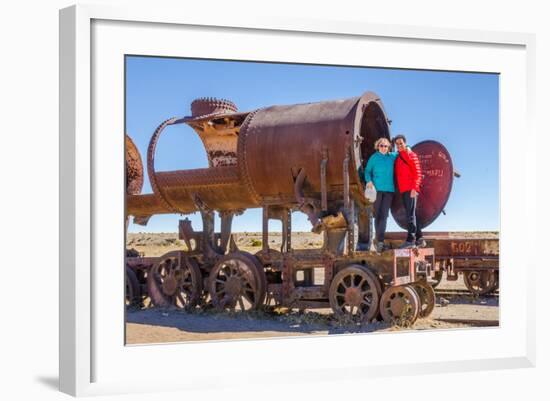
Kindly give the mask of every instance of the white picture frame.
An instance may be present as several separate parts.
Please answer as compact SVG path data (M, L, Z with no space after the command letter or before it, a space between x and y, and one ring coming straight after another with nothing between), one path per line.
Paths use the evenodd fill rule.
M60 10L60 390L75 396L135 392L198 389L239 385L211 371L207 361L217 354L232 359L243 355L260 360L270 359L270 364L255 364L253 369L240 366L256 383L269 382L267 373L277 373L280 380L295 381L298 373L301 381L373 377L410 374L529 367L535 364L535 310L526 306L535 298L533 281L527 280L527 275L534 272L533 245L527 244L520 251L512 245L522 240L518 229L535 231L536 208L528 203L527 192L517 188L535 187L534 175L524 173L535 170L534 159L515 151L511 133L521 131L525 140L534 143L533 120L534 84L534 35L529 34L369 24L355 21L334 21L268 17L227 19L224 15L187 15L180 10L79 5ZM379 57L368 66L497 72L501 74L500 99L501 205L501 326L496 328L317 337L313 338L231 341L125 347L120 336L124 334L122 302L115 302L123 297L123 187L122 182L123 135L106 135L106 131L117 132L123 124L121 70L124 53L182 56L206 56L209 51L219 59L231 58L225 48L209 48L214 36L221 33L254 43L254 35L262 36L262 45L236 57L253 57L257 60L290 60L281 52L288 51L299 62L327 62L315 52L321 40L338 57L335 40L342 51L369 45ZM135 370L136 361L167 361L175 355L194 361L192 368L173 376L150 375L145 377ZM442 345L452 343L471 344L471 349L442 347L437 355L426 351L428 343ZM338 358L338 350L359 346L358 357L352 362ZM199 46L177 46L178 34L203 38ZM304 358L285 359L282 349L290 353L299 349ZM360 54L354 54L349 63L365 64ZM507 274L508 268L522 266L521 273ZM287 48L276 45L291 40ZM121 269L105 267L106 261ZM514 169L508 162L514 156Z

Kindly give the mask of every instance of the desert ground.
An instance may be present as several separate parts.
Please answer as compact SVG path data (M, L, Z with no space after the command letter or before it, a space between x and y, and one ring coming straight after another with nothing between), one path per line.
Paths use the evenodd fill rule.
M364 332L387 332L409 330L465 329L476 327L490 327L499 325L499 296L476 297L464 294L452 295L439 291L465 289L461 275L457 281L447 281L445 277L437 287L435 308L428 318L418 319L411 328L401 328L378 322L361 325L342 321L334 317L330 309L315 309L303 311L281 309L267 312L259 311L243 313L223 313L210 310L199 310L191 312L153 308L128 309L126 315L126 341L127 345L197 341L320 335ZM177 239L177 233L130 233L127 237L127 247L135 249L143 256L159 256L176 249L185 249L185 245ZM254 253L261 249L261 233L245 233L234 233L235 242L240 249ZM322 236L307 232L293 234L292 244L295 249L317 248L321 246ZM281 233L269 233L269 246L277 250L281 244ZM472 233L472 236L486 236L486 233Z

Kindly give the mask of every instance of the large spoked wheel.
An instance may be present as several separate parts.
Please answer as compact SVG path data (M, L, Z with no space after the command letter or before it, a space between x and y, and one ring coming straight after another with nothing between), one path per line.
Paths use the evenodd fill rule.
M200 270L195 260L186 256L182 251L172 251L162 256L152 267L148 273L147 280L147 286L149 295L153 305L163 307L175 307L181 309L190 309L197 305L202 293L202 278Z
M407 285L389 287L382 295L380 305L380 311L385 322L395 325L405 327L411 326L418 318L420 310L420 299L413 287Z
M247 311L260 308L264 304L266 293L266 277L263 268L257 258L246 252L238 251L225 256L215 264L210 273L208 281L208 289L213 306L219 310L242 311Z
M379 295L379 299L380 300L381 295L383 292L383 285L381 280L377 274L375 270L367 266L367 267L372 274L375 279L375 284L377 291ZM382 321L383 319L380 313L380 301L379 301L378 306L378 311L374 319L377 321Z
M431 314L435 306L435 291L431 285L424 281L412 283L412 286L418 294L420 302L420 306L419 317L424 318Z
M141 294L139 282L135 273L129 266L126 266L125 273L125 303L127 308L140 306L141 302Z
M366 267L359 265L352 265L344 268L336 274L331 283L329 290L329 301L332 309L337 316L347 316L364 322L368 322L377 316L378 310L381 287L373 273Z
M465 271L463 274L464 282L466 286L470 292L477 296L484 295L489 293L496 289L498 285L498 281L496 275L494 271Z

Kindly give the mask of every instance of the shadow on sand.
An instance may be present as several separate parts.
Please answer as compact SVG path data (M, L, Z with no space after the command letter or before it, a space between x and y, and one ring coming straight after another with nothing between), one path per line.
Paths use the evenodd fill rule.
M247 332L292 332L306 334L328 334L367 333L390 327L386 322L372 322L368 324L362 324L338 321L330 315L323 315L315 312L295 313L280 315L264 312L224 313L220 312L185 312L177 310L152 309L129 311L126 318L127 323L132 323L168 327L175 328L183 331L196 333Z

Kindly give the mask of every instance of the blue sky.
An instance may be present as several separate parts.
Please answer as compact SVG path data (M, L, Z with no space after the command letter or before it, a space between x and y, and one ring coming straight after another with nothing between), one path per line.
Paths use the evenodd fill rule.
M430 231L454 231L499 230L499 137L498 114L499 82L498 75L492 74L308 65L126 56L126 129L138 147L145 164L148 142L155 128L168 117L191 115L190 104L195 98L204 97L226 98L234 102L241 112L277 104L289 104L355 97L367 91L375 91L382 99L388 118L392 120L391 135L405 134L410 145L428 139L434 139L445 145L451 154L455 168L463 175L455 180L450 198L443 214L426 229ZM156 165L157 171L208 167L207 158L201 141L190 127L183 124L167 128L157 146ZM180 215L161 215L152 217L146 227L130 224L128 232L175 232ZM233 231L261 231L261 209L250 209L233 220ZM304 214L296 211L293 215L293 231L309 231L311 227ZM191 219L196 230L201 230L200 214L187 215ZM390 217L387 231L401 230ZM270 231L279 230L281 224L270 220ZM151 193L151 188L146 176L143 193ZM219 231L219 220L216 216L216 226Z

